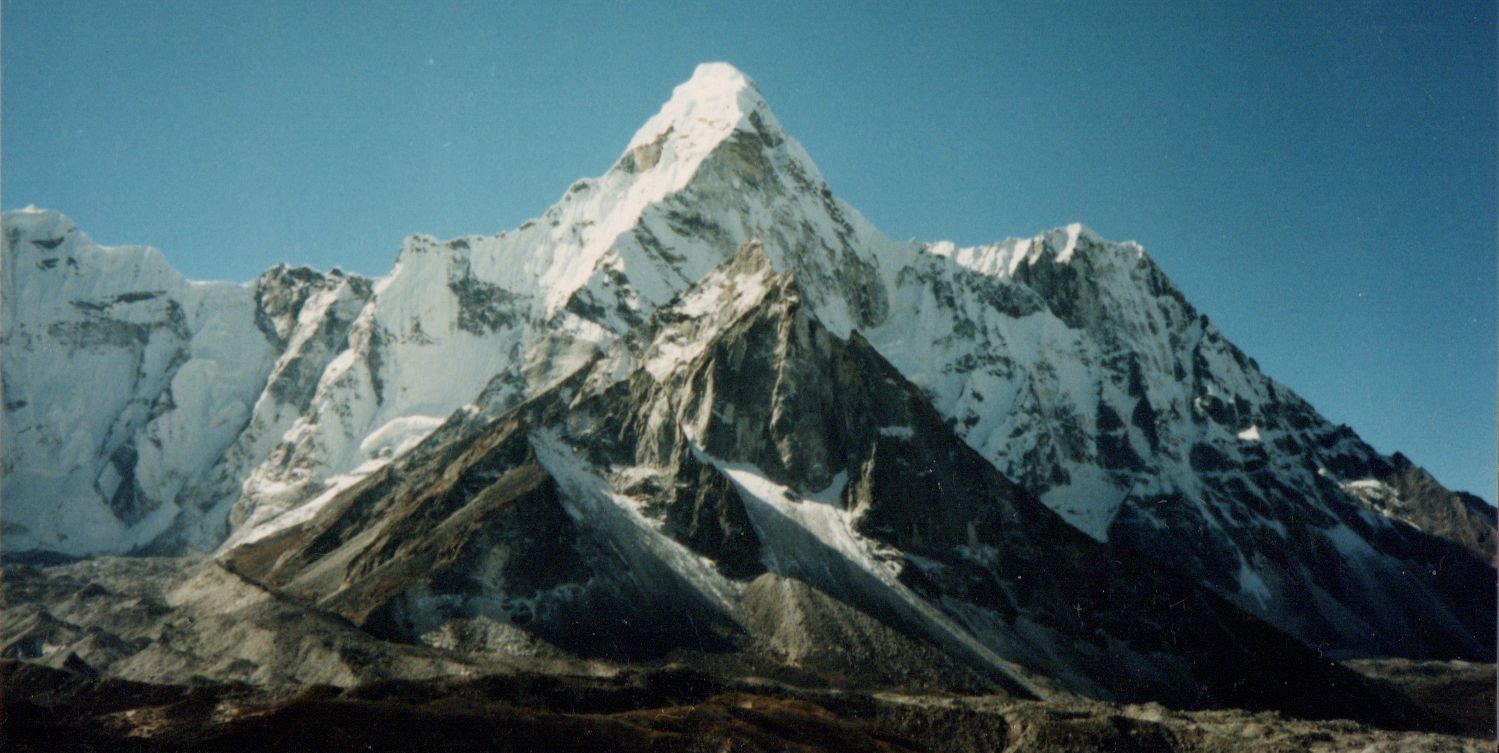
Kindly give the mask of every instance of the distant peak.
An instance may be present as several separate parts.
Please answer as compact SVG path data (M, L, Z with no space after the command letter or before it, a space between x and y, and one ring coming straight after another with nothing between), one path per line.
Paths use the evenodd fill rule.
M24 208L7 210L3 213L8 217L14 217L24 215L66 218L62 213L56 210L45 208L41 208L34 204L28 204Z
M76 224L68 217L59 211L38 207L32 203L18 210L6 210L3 214L3 221L5 226L23 236L60 236L77 232Z

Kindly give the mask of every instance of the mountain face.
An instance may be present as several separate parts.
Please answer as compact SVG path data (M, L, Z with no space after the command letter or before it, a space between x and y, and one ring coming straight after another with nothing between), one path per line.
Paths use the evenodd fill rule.
M312 519L236 549L225 560L230 569L391 638L495 648L520 644L519 635L579 656L642 660L679 650L775 657L813 672L859 677L865 664L901 667L879 681L904 683L955 664L1013 696L1053 699L1062 689L1122 701L1157 699L1175 707L1244 706L1340 717L1398 717L1400 708L1352 675L1189 581L1138 562L1138 555L1091 540L1002 475L952 432L924 395L856 333L845 341L815 319L792 273L777 273L760 244L751 243L609 353L550 390L490 421L471 416L443 426L424 446L335 498ZM1265 654L1279 657L1275 672L1254 665ZM848 655L820 649L848 645Z
M545 215L499 235L408 239L382 279L277 267L248 285L186 282L150 249L100 248L55 212L4 215L4 548L33 556L213 550L240 574L392 638L485 650L626 656L737 649L824 674L936 664L1019 693L1046 695L1056 686L1107 697L1266 705L1282 669L1321 689L1354 682L1287 646L1251 614L1324 653L1493 660L1495 623L1492 509L1447 490L1403 456L1385 457L1269 378L1193 307L1138 245L1109 243L1080 225L978 248L891 241L832 193L804 150L781 127L753 83L727 65L704 65L640 131L607 174L575 183ZM1292 652L1284 667L1264 667L1254 651ZM851 652L831 659L807 648L832 644Z
M248 285L186 282L154 249L98 247L62 215L24 210L4 217L4 331L3 372L5 396L4 534L7 551L42 550L74 555L138 550L181 537L208 547L223 537L225 512L239 495L244 475L258 464L307 407L309 390L344 340L349 323L370 296L371 283L360 277L277 267Z

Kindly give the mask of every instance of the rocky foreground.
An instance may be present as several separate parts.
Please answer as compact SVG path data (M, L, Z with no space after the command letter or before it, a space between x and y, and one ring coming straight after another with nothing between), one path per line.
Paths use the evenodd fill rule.
M1303 721L1275 714L1238 711L1174 711L1154 704L1121 706L1090 702L1034 702L993 695L959 696L870 691L819 691L748 679L727 681L680 668L627 669L602 677L554 676L525 673L460 680L390 681L344 689L317 684L292 695L277 695L239 684L159 685L99 679L27 663L0 661L4 721L0 747L13 751L479 751L611 750L616 751L1196 751L1476 751L1493 749L1493 726L1463 728L1459 734L1385 731L1343 721ZM1478 688L1457 683L1463 707L1445 723L1472 723L1471 709L1493 709L1493 682ZM1492 679L1492 665L1481 669Z
M1157 704L1108 704L1075 697L1042 701L1022 699L971 680L971 693L952 692L956 678L928 676L915 669L902 677L829 671L834 661L805 657L799 671L784 665L758 665L739 655L673 655L647 664L586 661L537 650L504 655L379 640L346 622L259 588L204 558L108 558L54 566L8 565L0 598L1 749L9 751L540 751L567 750L655 751L1489 751L1494 741L1494 665L1462 662L1362 661L1345 663L1372 682L1412 698L1423 712L1400 731L1339 720L1303 720L1272 712L1170 709Z

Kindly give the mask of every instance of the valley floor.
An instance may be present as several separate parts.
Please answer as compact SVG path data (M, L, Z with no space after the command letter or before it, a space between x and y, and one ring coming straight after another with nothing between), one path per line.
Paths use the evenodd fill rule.
M1486 737L1384 731L1338 721L1313 722L1235 710L1179 712L1151 704L1124 706L1087 702L1033 702L994 696L951 696L808 690L744 680L722 681L685 669L628 670L606 679L524 674L463 680L391 681L346 689L317 685L280 697L242 685L157 685L94 679L29 663L0 661L0 685L4 694L0 747L12 751L669 751L1149 751L1153 753L1229 751L1477 751L1493 749L1492 725ZM1482 693L1462 696L1476 707L1493 708L1493 683Z
M1244 710L1178 711L1154 704L1120 705L1078 699L1037 702L1000 695L968 695L875 683L815 684L807 676L703 655L675 656L648 666L591 661L535 650L508 655L463 653L377 639L349 623L250 584L205 558L103 558L53 566L7 564L0 599L0 748L11 751L647 751L1193 751L1480 751L1494 747L1495 666L1486 664L1376 660L1349 662L1354 670L1396 686L1425 707L1445 733L1380 730L1346 721L1309 721Z

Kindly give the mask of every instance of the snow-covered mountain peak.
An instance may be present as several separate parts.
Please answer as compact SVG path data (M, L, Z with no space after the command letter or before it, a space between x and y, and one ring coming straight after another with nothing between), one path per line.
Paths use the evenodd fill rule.
M79 230L71 219L58 211L29 207L25 210L4 212L3 267L5 271L5 303L7 331L32 315L53 319L80 320L98 317L107 308L144 299L118 300L116 294L172 290L187 283L156 249L138 246L106 247L97 245L87 234Z
M1144 257L1143 249L1134 242L1110 242L1083 223L1074 223L1027 238L1012 238L996 243L970 247L959 247L947 240L924 244L925 251L932 255L949 259L957 264L980 274L1002 278L1013 278L1023 266L1030 267L1044 260L1055 264L1073 264L1075 260L1086 257L1096 265L1117 262L1132 265Z
M728 64L704 64L636 134L619 160L603 176L576 181L550 210L510 232L443 241L416 235L406 240L393 272L375 288L381 298L427 279L471 278L525 301L528 315L540 321L571 312L618 334L630 328L725 259L750 238L761 238L778 267L797 270L818 300L842 298L822 291L870 281L873 257L892 244L850 207L836 199L803 147L786 134L753 82ZM859 309L846 315L843 330L878 319L883 308L870 294L859 296Z
M751 114L758 115L764 126L779 127L754 82L728 63L703 63L696 68L691 78L676 87L670 100L636 132L626 151L656 142L665 135L698 142L710 148L735 130L748 128Z
M443 268L431 273L443 278L451 268L535 302L537 317L551 317L566 308L591 310L596 305L613 312L628 311L631 324L726 258L738 245L756 233L751 229L731 233L694 251L657 259L650 251L669 234L692 236L700 242L704 223L715 220L678 205L694 183L723 184L731 192L794 175L805 193L815 194L826 185L805 151L787 136L752 81L728 64L703 64L637 132L618 161L604 175L574 182L551 209L511 231L492 236L469 236L445 242L418 234L405 240L392 273L377 286L377 295L402 287L397 278L429 275L417 269ZM631 281L632 297L624 302L585 300L603 291L584 291L622 275ZM769 214L771 200L761 198L759 214Z
M30 237L48 234L60 235L78 231L70 218L58 211L39 207L33 204L19 210L11 210L4 213L5 228L15 228L14 232Z

